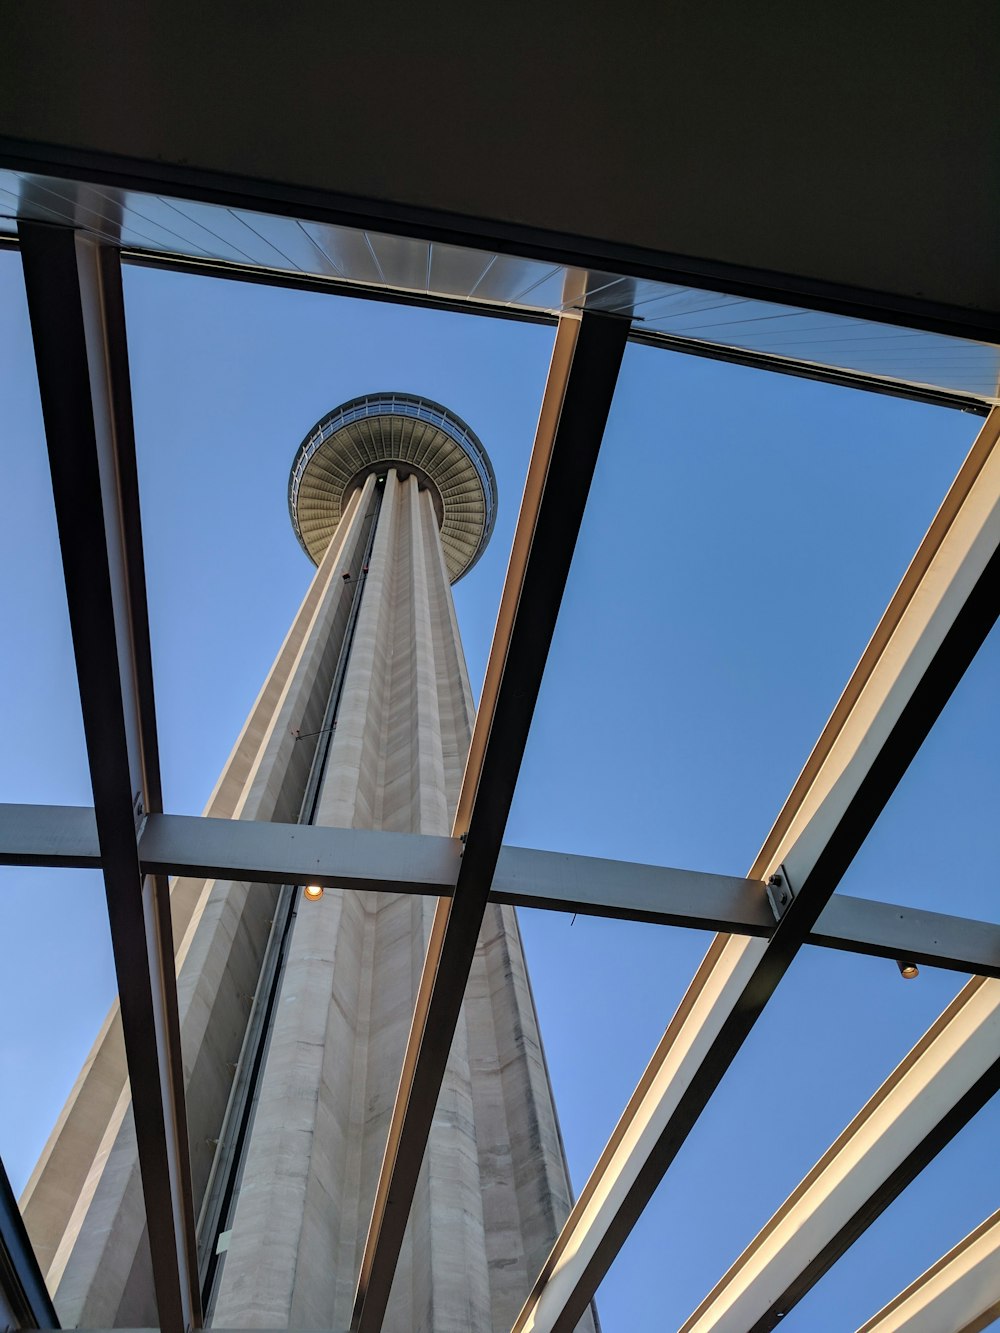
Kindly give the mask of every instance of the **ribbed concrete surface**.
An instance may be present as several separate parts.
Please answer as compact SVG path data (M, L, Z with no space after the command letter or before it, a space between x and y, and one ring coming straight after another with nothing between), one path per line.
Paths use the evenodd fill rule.
M19 1202L64 1327L155 1326L157 1321L118 1005L113 1006ZM170 887L196 1206L204 1191L229 1092L274 907L275 888L227 882L179 878ZM219 818L295 820L311 756L300 753L290 729L311 732L319 727L350 604L341 569L359 568L363 518L374 488L373 478L352 508L315 577L204 812Z
M300 902L212 1323L224 1327L346 1329L433 907L420 897L329 892L317 903ZM505 1333L517 1313L570 1207L568 1181L515 918L510 908L489 909L418 1188L385 1328L392 1333ZM412 476L401 483L390 470L319 806L317 823L438 834L449 833L471 731L472 703L433 504ZM45 1254L63 1322L99 1326L156 1323L120 1034L112 1014L25 1194L29 1229ZM256 819L296 819L313 752L293 734L318 730L349 611L343 569L358 571L374 480L369 477L337 533L205 813ZM260 886L179 881L172 888L195 1189L201 1203L274 905L274 891Z

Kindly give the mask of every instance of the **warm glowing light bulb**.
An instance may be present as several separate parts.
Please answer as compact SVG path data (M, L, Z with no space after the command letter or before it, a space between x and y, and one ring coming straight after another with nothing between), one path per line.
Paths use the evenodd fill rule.
M904 979L912 979L918 976L919 972L918 966L912 961L897 960L897 965L901 975Z
M305 886L304 893L305 898L311 901L315 901L321 898L325 892L322 886L313 884Z

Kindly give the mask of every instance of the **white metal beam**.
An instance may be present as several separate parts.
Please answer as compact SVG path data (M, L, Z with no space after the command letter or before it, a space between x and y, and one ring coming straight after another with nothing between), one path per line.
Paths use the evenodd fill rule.
M954 1333L978 1333L1000 1317L1000 1214L999 1210L993 1214L859 1329L857 1333L940 1333L944 1329Z
M773 1328L913 1177L1000 1086L1000 982L978 978L970 982L847 1127L684 1325L680 1333L745 1333ZM947 1322L933 1325L934 1330L956 1327Z

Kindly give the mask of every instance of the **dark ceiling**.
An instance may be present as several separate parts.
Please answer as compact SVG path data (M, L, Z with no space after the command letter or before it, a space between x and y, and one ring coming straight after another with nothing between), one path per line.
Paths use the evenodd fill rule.
M1000 116L995 91L1000 59L1000 7L986 0L897 5L878 0L819 6L788 0L759 3L642 3L626 6L583 0L477 6L445 0L429 5L301 0L294 4L33 3L7 8L0 99L0 163L132 182L289 211L350 215L425 235L487 238L502 248L613 264L617 271L695 274L733 289L785 294L833 308L841 301L996 339L1000 321Z

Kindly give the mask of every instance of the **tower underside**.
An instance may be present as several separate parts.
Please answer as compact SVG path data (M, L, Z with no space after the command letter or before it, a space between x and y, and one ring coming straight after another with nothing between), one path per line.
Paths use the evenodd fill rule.
M210 1322L219 1327L347 1328L433 908L426 897L329 891L317 902L304 901L299 888L184 879L173 883L172 898L192 1163ZM471 734L473 707L432 495L413 474L401 479L390 465L382 477L371 473L347 500L336 532L205 812L209 815L448 835ZM518 1312L570 1208L567 1174L514 912L495 906L487 914L426 1153L384 1327L394 1333L506 1332ZM65 1325L155 1325L156 1313L120 1026L112 1012L21 1200L25 1217ZM591 1333L596 1323L589 1313L578 1327Z

